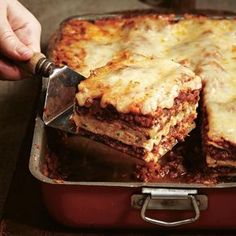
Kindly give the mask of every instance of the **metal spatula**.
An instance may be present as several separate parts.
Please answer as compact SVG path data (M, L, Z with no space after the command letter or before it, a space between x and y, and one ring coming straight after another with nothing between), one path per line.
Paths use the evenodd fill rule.
M29 61L21 63L21 67L33 74L48 78L48 81L43 114L43 120L46 125L55 128L68 132L75 133L75 129L70 121L70 117L72 113L76 90L78 83L86 78L79 74L68 67L64 66L60 68L55 66L55 64L46 58L43 54L39 53L35 53L33 57Z

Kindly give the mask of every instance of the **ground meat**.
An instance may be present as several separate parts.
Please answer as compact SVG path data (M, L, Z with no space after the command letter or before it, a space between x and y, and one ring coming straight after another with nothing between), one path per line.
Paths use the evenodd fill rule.
M83 107L76 105L76 112L79 114L91 114L99 120L114 120L119 119L134 125L137 125L143 127L149 128L159 123L162 123L163 117L166 118L163 120L169 120L171 116L177 115L183 108L183 103L196 104L199 99L199 90L193 90L195 91L180 92L179 96L175 100L173 107L169 109L163 108L158 107L154 115L153 116L149 115L141 115L129 113L127 114L118 113L115 108L111 106L111 105L107 107L102 109L100 106L100 100L94 100L93 104L88 107L83 106Z
M226 148L223 149L215 147L212 145L207 145L206 150L210 157L216 160L220 160L227 161L227 160L236 161L236 147L234 146L233 146Z
M177 141L184 141L184 140L189 132L190 130L190 128L193 124L195 118L197 118L193 115L190 115L182 120L181 122L177 124L173 127L171 127L169 132L168 135L166 135L163 141L158 145L154 145L153 152L154 153L158 155L160 147L164 147L166 150L170 150L174 145Z
M161 141L158 145L154 145L153 150L150 152L154 153L154 155L155 163L161 156L160 152L159 154L159 149L163 148L167 151L171 150L172 147L176 144L177 140L179 140L183 141L183 140L187 135L190 130L190 127L192 127L195 117L196 116L192 114L185 118L179 123L173 127L171 127L169 133L164 137L162 137L163 141ZM95 134L89 131L85 130L81 128L79 131L81 135L105 144L118 150L133 156L139 158L146 160L146 155L147 157L148 152L145 148L139 147L132 145L128 145L109 137L105 135L101 135Z
M215 160L217 160L228 161L226 160L236 161L236 145L234 145L231 143L225 140L219 141L210 140L208 136L209 127L206 108L205 106L202 106L202 141L203 151L205 156L209 156L208 155ZM208 145L209 141L216 143L217 145L221 147L222 148L218 148L212 145Z
M80 129L79 131L81 135L105 144L118 150L138 158L142 158L147 152L144 148L125 144L119 141L104 135L98 135L83 129Z

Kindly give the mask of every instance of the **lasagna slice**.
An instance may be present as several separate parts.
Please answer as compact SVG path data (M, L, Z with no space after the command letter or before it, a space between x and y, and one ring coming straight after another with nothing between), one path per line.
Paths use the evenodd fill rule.
M79 133L93 139L106 144L121 151L142 159L148 162L152 161L156 162L180 140L182 141L195 126L194 121L197 115L196 110L199 98L199 92L201 88L201 79L197 76L189 69L168 59L160 58L146 57L139 55L131 55L127 52L120 57L113 60L106 65L91 72L90 76L78 85L78 92L76 95L76 103L73 118Z
M236 77L235 79L236 71L236 46L230 44L226 45L225 42L231 42L236 44L235 35L230 35L231 41L228 36L226 37L222 36L223 40L221 49L218 54L208 55L208 60L205 61L202 67L201 78L202 76L204 84L203 97L203 107L202 105L203 115L202 129L203 139L203 148L206 156L206 160L209 167L236 167Z
M190 27L187 32L187 40L178 42L180 43L169 49L169 56L180 63L187 65L201 77L204 85L203 87L201 107L202 113L202 143L204 155L208 166L218 169L231 169L236 167L236 76L236 28L235 19L227 20L223 19L219 20L206 18L197 18L187 19L179 22L179 27L184 26L187 22ZM189 32L194 32L193 35ZM193 27L191 31L189 29Z

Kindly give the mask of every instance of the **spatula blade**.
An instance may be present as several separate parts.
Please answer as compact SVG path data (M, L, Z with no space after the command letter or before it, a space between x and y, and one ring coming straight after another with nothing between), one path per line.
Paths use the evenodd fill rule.
M46 125L66 131L74 133L75 131L71 126L69 118L72 113L75 96L77 89L77 85L86 78L77 73L66 66L63 67L54 69L53 73L49 76L48 86L45 99L44 110L43 115L43 119Z

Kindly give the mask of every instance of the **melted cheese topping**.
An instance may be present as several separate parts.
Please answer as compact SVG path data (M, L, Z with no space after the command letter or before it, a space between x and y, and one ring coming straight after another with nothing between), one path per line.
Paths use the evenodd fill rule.
M100 103L103 108L111 104L119 113L127 113L131 112L145 114L154 114L157 108L157 107L170 108L174 105L174 99L179 95L180 91L201 89L201 81L191 70L172 61L164 58L149 58L138 56L133 56L110 64L97 70L86 80L79 84L79 91L76 96L79 105L83 106L94 99L100 99Z
M146 15L125 19L98 20L94 23L76 20L70 22L65 26L62 39L57 45L54 60L63 65L63 59L70 66L86 76L91 77L79 86L80 91L76 96L81 106L95 98L102 97L102 107L112 103L120 112L136 111L145 114L155 111L156 106L170 107L183 82L176 82L176 78L181 79L180 74L185 73L193 79L192 73L175 63L179 63L188 67L201 77L204 82L204 104L207 110L209 127L208 137L212 141L227 140L236 144L236 62L236 19L219 20L202 17L187 17L173 23L169 23L170 16L163 16ZM105 65L117 58L125 51L132 55L138 54L149 59L137 63L123 62L120 56L120 63L115 64L120 68L114 68L108 65L100 75L100 70L96 81L95 75L89 72ZM195 85L189 86L193 88L200 88L196 78ZM98 77L104 81L98 81Z

